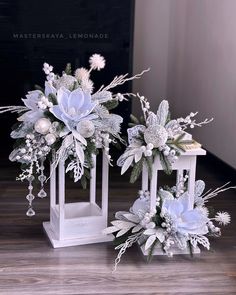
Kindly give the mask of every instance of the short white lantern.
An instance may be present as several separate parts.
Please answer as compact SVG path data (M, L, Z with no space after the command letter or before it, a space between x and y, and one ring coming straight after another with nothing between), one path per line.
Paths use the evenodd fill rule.
M179 182L181 178L182 180L185 170L188 174L188 179L187 188L189 195L189 201L188 203L189 209L192 209L194 205L194 192L195 184L196 168L197 156L206 155L206 151L200 147L195 149L190 150L181 153L177 161L172 164L172 169L177 171L176 184L180 183ZM158 172L163 169L160 160L159 156L156 156L152 165L152 176L149 182L148 171L146 165L143 165L142 174L142 191L150 190L150 211L153 211L156 207L156 200L158 188ZM188 249L184 250L181 250L177 247L171 250L175 254L189 254ZM157 246L153 252L153 255L163 255L165 254L160 247ZM200 253L200 249L198 247L193 249L194 254ZM141 248L144 255L148 255L148 251L144 251L144 244Z
M65 165L64 161L60 161L57 169L53 171L51 166L50 191L50 221L43 223L44 228L54 248L71 246L95 243L111 241L113 237L107 236L102 233L103 229L107 227L108 205L108 199L109 165L104 149L102 155L102 196L101 207L98 206L96 202L96 182L97 166L96 155L93 155L93 160L94 166L90 172L91 177L90 182L90 198L89 202L66 203L65 188ZM58 188L56 179L58 173ZM56 201L58 196L58 203Z

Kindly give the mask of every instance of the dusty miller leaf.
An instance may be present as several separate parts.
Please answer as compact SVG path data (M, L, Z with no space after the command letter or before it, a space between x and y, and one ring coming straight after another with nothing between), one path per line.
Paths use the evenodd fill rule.
M168 118L169 108L169 104L167 100L163 100L160 104L157 112L157 124L162 125L160 126L165 126L166 123Z

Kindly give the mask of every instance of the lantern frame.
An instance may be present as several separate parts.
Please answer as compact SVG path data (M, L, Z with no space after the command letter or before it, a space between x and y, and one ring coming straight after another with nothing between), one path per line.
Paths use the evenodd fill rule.
M188 171L188 177L187 190L189 194L189 200L188 204L189 210L193 209L194 205L194 190L195 186L196 170L197 156L206 155L206 151L201 148L190 150L185 152L181 152L180 156L176 162L172 164L172 170L177 170L176 185L180 180L183 177L184 171ZM146 191L150 189L150 212L156 209L156 200L158 185L158 171L163 170L160 160L158 154L154 159L152 166L152 176L149 182L149 176L147 166L143 163L142 172L142 190ZM189 254L188 249L181 250L177 247L173 247L172 250L173 254ZM161 247L157 245L153 251L153 255L165 255ZM141 242L140 247L142 251L143 255L147 256L149 252L145 250ZM200 254L200 247L195 247L197 248L193 248L193 254Z
M65 186L65 161L59 161L58 168L54 169L51 164L50 170L51 174L50 181L50 221L43 224L44 229L53 247L55 248L79 245L104 242L111 241L113 236L105 235L101 232L107 227L108 209L108 196L109 174L109 165L107 157L104 150L102 150L102 185L101 208L96 203L96 184L97 162L97 157L94 153L92 156L93 164L93 168L90 169L90 191L89 202L66 203ZM57 173L58 175L58 188L57 185ZM57 201L57 195L58 197L58 204Z

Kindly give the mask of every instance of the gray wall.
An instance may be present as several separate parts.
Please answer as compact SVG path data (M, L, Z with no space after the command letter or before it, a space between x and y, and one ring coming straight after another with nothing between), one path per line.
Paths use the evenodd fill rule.
M214 121L210 125L194 130L194 135L208 150L236 169L236 118L235 114L236 108L236 6L236 0L158 0L146 1L136 0L134 71L150 65L152 68L151 72L141 81L134 84L134 91L140 91L150 99L152 107L156 108L161 98L165 97L170 101L173 115L184 115L191 111L199 111L199 119L206 117L214 117ZM134 103L133 110L137 112L138 104Z

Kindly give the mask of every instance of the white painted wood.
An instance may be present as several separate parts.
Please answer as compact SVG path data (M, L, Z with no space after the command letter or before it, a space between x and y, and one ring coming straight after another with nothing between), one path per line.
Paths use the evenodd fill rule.
M65 215L65 165L64 161L60 161L58 165L59 167L58 171L59 173L59 184L58 182L59 188L59 238L60 240L63 239L63 233L64 235L63 228L63 227Z
M109 177L109 165L107 157L104 150L103 149L103 153L102 158L103 156L102 165L102 214L107 225L108 211L108 195Z
M154 162L152 168L152 176L150 186L150 209L151 211L155 209L156 207L156 202L157 190L157 186L158 168L158 162L159 158L157 155L154 160Z
M145 163L144 162L142 169L142 190L144 191L148 190L148 169Z
M50 166L51 175L50 182L50 223L52 224L53 220L52 222L52 209L55 207L56 203L56 172L53 168L52 163Z
M89 202L66 203L65 196L65 162L60 161L57 169L58 173L58 189L56 186L56 171L52 171L53 167L51 165L50 194L50 223L44 223L43 226L54 248L55 247L62 247L109 241L112 240L112 236L103 236L102 230L107 227L108 203L108 185L109 181L108 177L109 169L109 164L104 151L102 157L102 204L101 209L96 203L96 175L97 171L96 156L93 156L94 168L90 170L91 175L90 190L90 197ZM56 202L56 197L58 194L58 205Z
M51 227L49 222L44 222L43 225L45 231L54 249L55 248L59 248L72 246L83 245L91 244L95 243L108 242L113 240L114 239L113 235L105 235L101 234L95 235L90 235L92 236L81 238L83 237L77 238L76 238L60 240L55 236L55 232L54 231Z
M185 153L181 153L178 160L172 165L172 169L177 170L176 185L179 182L185 170L189 172L189 176L187 185L189 194L189 209L192 209L194 205L194 192L196 172L196 165L197 155L205 155L206 151L201 148L192 150ZM156 209L156 198L158 187L158 171L163 169L160 160L159 156L156 156L152 165L152 177L150 183L150 210ZM142 175L142 190L147 184L148 175L148 171L143 164ZM173 254L189 254L189 249L181 250L176 247L172 249ZM162 255L164 254L161 248L157 246L154 251L152 255ZM144 244L141 248L144 255L148 255L148 251L144 251ZM193 249L193 253L200 253L200 249L198 248Z
M189 209L193 209L194 205L194 192L195 186L196 168L196 156L192 156L190 162L190 166L188 182L189 201Z
M176 184L179 184L183 177L183 174L184 170L182 169L178 169L177 171L176 180Z
M90 202L94 204L96 203L96 157L97 159L96 155L93 154L92 157L92 161L93 159L94 166L90 171L90 178L91 176L90 183Z

